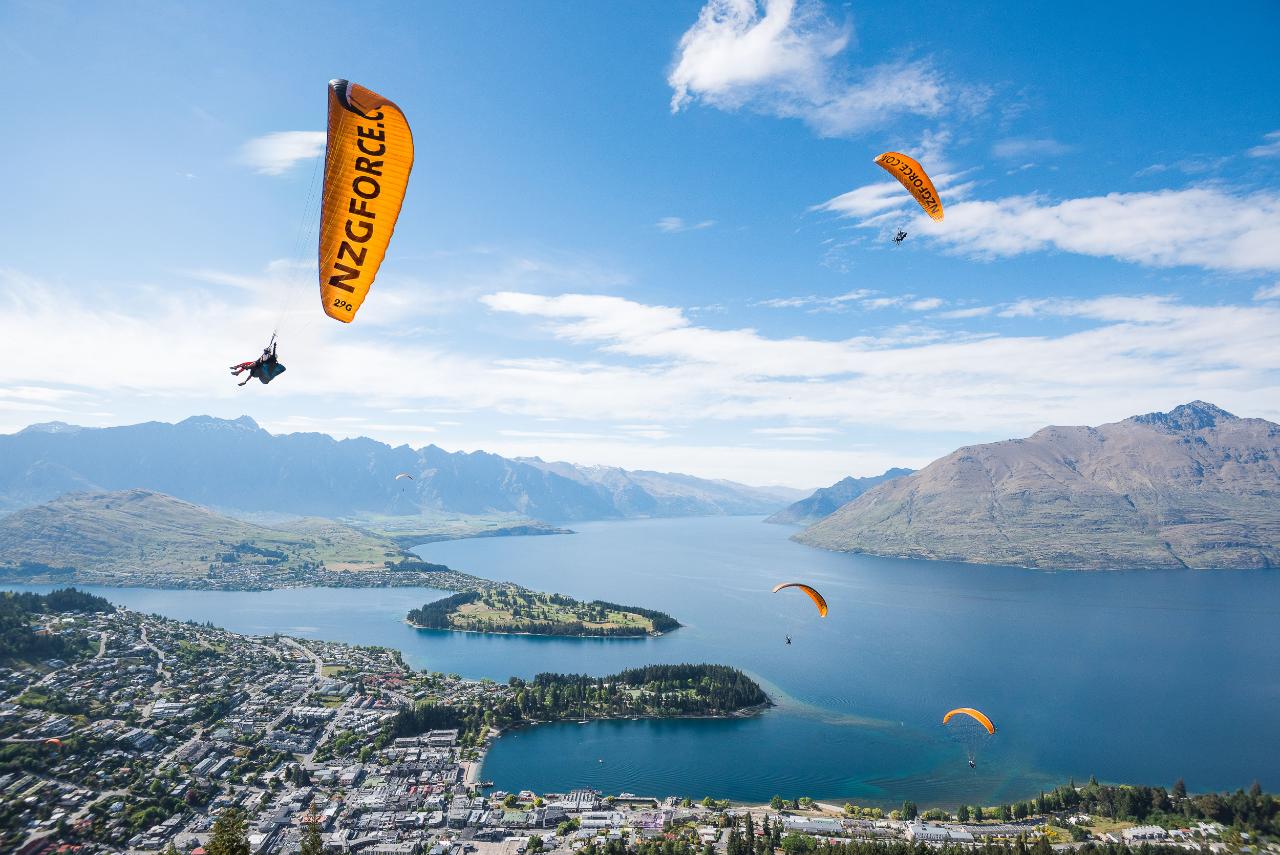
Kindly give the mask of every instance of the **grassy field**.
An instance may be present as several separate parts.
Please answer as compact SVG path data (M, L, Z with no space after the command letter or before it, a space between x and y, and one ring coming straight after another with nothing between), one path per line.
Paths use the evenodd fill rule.
M453 612L450 621L454 628L464 630L491 631L497 626L508 632L536 631L544 624L566 624L581 623L588 631L597 633L612 629L633 629L649 633L654 631L653 620L635 613L603 608L553 595L510 588L501 588L485 593L479 601L463 605Z

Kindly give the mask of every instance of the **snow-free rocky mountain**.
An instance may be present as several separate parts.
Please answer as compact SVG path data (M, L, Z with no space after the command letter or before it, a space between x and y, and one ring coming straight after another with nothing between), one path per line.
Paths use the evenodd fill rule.
M231 421L198 415L176 424L157 422L110 428L87 428L55 423L31 426L15 434L0 435L0 513L33 506L69 492L99 492L142 488L209 507L229 510L334 517L362 514L412 514L426 509L469 514L512 512L547 521L574 521L648 516L771 513L803 494L799 490L754 487L681 475L593 468L515 460L484 452L449 452L432 445L417 450L405 445L395 447L367 438L340 440L318 433L270 434L246 416ZM394 481L400 471L414 475L415 481Z
M1028 438L964 447L913 474L877 486L794 537L802 543L836 550L884 555L1060 569L1199 568L1256 568L1280 566L1280 425L1260 418L1239 418L1209 403L1195 401L1167 412L1142 415L1097 427L1046 427Z
M915 470L894 467L878 476L847 477L829 487L818 489L809 496L766 518L765 523L809 525L829 515L845 504L885 481L911 474Z

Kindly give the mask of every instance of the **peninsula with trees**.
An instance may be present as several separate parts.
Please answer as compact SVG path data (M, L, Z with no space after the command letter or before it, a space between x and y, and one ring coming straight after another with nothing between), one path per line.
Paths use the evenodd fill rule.
M659 611L597 600L582 602L561 594L536 592L515 585L495 584L484 589L464 591L411 610L406 618L410 624L421 629L582 637L640 637L660 635L682 626L672 616Z

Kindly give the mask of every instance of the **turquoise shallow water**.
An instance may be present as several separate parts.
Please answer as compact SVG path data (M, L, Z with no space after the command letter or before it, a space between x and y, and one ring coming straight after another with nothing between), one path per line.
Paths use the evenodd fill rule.
M427 589L303 590L243 593L109 589L103 594L133 608L255 633L279 632L398 647L415 666L497 679L546 671L605 673L648 662L721 662L738 666L760 679L780 705L753 719L725 721L608 722L546 726L504 735L486 761L485 776L506 789L556 790L585 784L609 791L766 799L775 793L890 803L905 799L943 804L1019 798L1068 777L1167 784L1182 776L1193 790L1280 783L1280 573L1164 571L1117 573L1056 573L840 555L806 548L786 539L795 529L761 524L756 518L700 518L582 524L573 536L482 539L433 544L418 550L426 557L466 571L542 589L663 609L687 625L658 639L604 641L417 631L401 623L407 609L445 594ZM961 748L937 724L943 711L957 705L983 708L1000 726L971 771ZM816 585L831 603L830 617L821 620L798 592L768 593L775 582L795 579Z

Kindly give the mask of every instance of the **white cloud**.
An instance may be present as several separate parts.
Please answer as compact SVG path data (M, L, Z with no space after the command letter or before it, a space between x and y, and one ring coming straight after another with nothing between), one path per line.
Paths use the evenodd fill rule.
M1264 143L1249 149L1247 153L1250 157L1259 158L1280 157L1280 130L1267 133L1264 137Z
M942 306L946 301L936 297L918 298L913 294L893 296L874 296L880 293L870 289L858 289L835 296L806 295L808 296L772 298L759 301L752 305L774 308L805 308L812 312L836 312L845 311L854 306L871 311L889 308L901 308L913 311L928 311Z
M262 342L246 338L246 330L270 330L278 311L278 293L237 292L235 312L208 312L208 293L200 288L111 287L126 298L105 310L97 298L105 286L90 282L71 288L0 270L0 297L22 321L0 337L0 358L13 382L0 382L0 426L13 427L50 417L102 423L105 409L171 418L202 412L239 414L248 408L266 424L411 442L432 435L446 448L476 443L475 420L480 413L508 431L528 431L538 419L559 419L566 429L491 436L490 450L764 481L828 483L846 473L914 462L881 450L859 457L839 448L835 437L810 453L785 448L805 433L751 433L778 425L879 428L888 444L906 432L975 432L992 438L1020 435L1048 423L1096 423L1201 398L1247 415L1280 416L1279 304L1199 305L1151 296L1072 301L1027 301L1009 309L1025 316L1071 318L1070 331L1035 336L904 327L884 335L841 339L777 338L752 329L719 329L697 323L680 307L650 305L609 295L496 292L482 303L502 318L478 351L453 351L434 335L391 337L382 328L326 323L308 303L286 319L282 357L291 370L276 384L237 389L225 366L253 355ZM445 431L433 415L418 423L413 413L444 414L465 423ZM333 419L335 390L341 390L342 417L365 420L339 423ZM680 418L681 442L669 443L671 418ZM380 283L380 298L397 291L395 282Z
M706 229L715 225L716 221L709 219L693 223L688 223L679 217L663 217L655 224L658 229L666 233L674 233Z
M1273 346L1280 310L1263 306L1192 306L1161 297L1112 297L1080 301L1040 302L1023 306L1023 312L1077 318L1087 328L1059 336L962 335L911 343L862 337L839 341L767 338L752 329L716 330L690 325L677 310L584 295L519 299L507 294L490 302L493 308L548 320L554 335L607 353L638 358L636 382L658 396L653 412L700 412L710 419L802 417L919 428L925 425L961 430L1033 429L1047 423L1094 423L1199 397L1248 412L1273 411L1280 403L1280 351Z
M968 95L949 87L928 61L906 61L877 65L852 74L841 59L851 40L851 28L831 22L818 0L712 0L708 0L694 25L682 36L668 81L673 91L671 105L673 113L696 101L724 110L746 108L771 115L802 119L821 135L838 137L879 125L898 115L937 116Z
M1020 160L1036 157L1053 157L1065 154L1071 151L1071 147L1051 138L1027 138L1010 138L998 141L992 146L992 152L995 156L1003 159Z
M1280 299L1280 281L1269 286L1265 286L1257 290L1253 296L1255 300Z
M285 131L271 133L248 141L241 147L240 159L261 174L280 175L286 172L299 162L321 155L325 148L326 134L321 131Z
M966 319L985 316L991 313L995 308L991 306L979 306L960 309L956 309L938 313L932 317L947 319Z
M1222 188L1207 186L1174 190L1128 193L1054 201L1033 194L986 201L958 201L946 205L946 220L937 224L918 216L913 231L960 251L982 256L1009 256L1053 249L1092 256L1110 257L1154 267L1195 266L1209 269L1248 272L1280 269L1280 195L1274 191L1234 193ZM856 219L865 227L879 227L875 206L865 201L883 185L871 185L836 197L817 207Z

